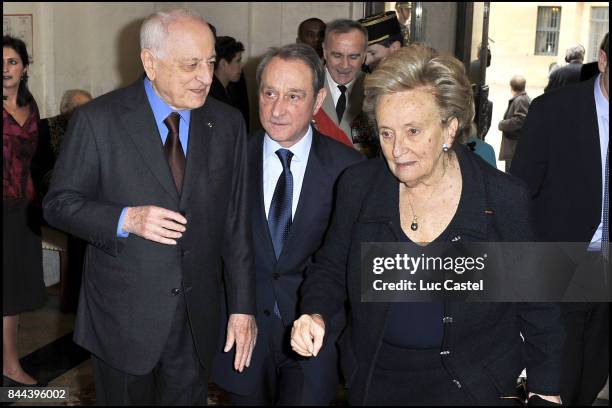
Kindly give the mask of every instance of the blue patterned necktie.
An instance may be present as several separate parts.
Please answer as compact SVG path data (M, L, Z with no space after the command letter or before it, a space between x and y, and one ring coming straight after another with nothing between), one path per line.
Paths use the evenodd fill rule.
M290 165L293 153L286 149L280 149L275 152L282 164L283 170L277 182L270 207L268 217L268 223L276 257L279 258L285 241L288 237L292 221L293 178L290 169ZM277 301L275 299L273 313L280 320L281 316Z
M280 255L285 241L290 231L292 220L293 177L289 167L293 156L292 152L286 149L280 149L275 152L282 164L283 170L277 182L270 207L268 217L268 223L276 257L278 259Z
M603 206L603 217L602 240L601 247L604 258L608 260L609 250L609 158L609 147L606 153L606 157L604 177Z

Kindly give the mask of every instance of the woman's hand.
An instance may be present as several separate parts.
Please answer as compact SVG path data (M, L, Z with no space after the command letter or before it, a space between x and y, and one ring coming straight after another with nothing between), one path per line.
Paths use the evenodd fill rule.
M312 356L316 357L322 346L325 332L325 324L323 318L317 314L308 315L304 314L297 320L293 324L291 335L291 346L294 351L300 355L306 357Z

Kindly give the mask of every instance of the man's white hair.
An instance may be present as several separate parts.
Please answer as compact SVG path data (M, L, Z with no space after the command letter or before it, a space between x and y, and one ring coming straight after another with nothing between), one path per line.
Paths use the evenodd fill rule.
M174 9L166 11L159 11L151 15L144 21L140 31L140 43L141 49L149 49L158 57L164 57L165 53L165 40L169 33L168 28L171 23L181 19L192 19L200 21L204 24L208 24L200 14L195 11L181 8L182 9Z

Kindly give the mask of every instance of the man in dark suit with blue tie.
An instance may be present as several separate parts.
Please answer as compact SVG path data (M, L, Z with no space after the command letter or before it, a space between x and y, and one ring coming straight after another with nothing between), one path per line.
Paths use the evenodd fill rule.
M144 21L141 31L141 58L146 75L130 86L106 94L77 110L72 119L57 162L49 191L44 201L44 215L50 224L88 242L79 306L75 324L75 342L91 352L96 390L96 402L101 405L206 405L207 385L218 337L219 306L226 296L230 316L227 328L227 349L236 343L236 352L231 354L235 368L241 371L248 366L256 335L252 245L248 226L246 148L245 126L239 111L208 97L215 58L214 38L208 24L197 14L187 9L156 13ZM221 294L222 270L227 294Z
M344 325L344 317L342 313L330 320L331 335L317 359L302 359L290 349L289 330L297 314L298 292L306 268L312 261L314 253L322 244L332 209L334 185L340 173L348 166L362 159L358 152L321 134L310 125L313 116L321 106L325 96L323 66L314 50L303 44L292 44L267 52L257 70L260 121L264 127L249 139L248 156L250 179L249 205L251 210L256 276L257 322L259 333L250 368L241 374L232 369L231 358L219 352L213 366L213 380L229 392L232 403L239 405L328 405L335 395L338 382L338 375L335 339Z

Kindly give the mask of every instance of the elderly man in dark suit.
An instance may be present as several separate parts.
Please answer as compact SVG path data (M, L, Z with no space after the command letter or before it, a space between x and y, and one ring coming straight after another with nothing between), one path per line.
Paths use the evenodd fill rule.
M609 128L609 92L608 33L599 49L598 64L600 74L591 79L536 98L532 103L511 169L512 174L526 180L531 193L537 239L547 242L585 242L583 257L587 259L608 254L609 231L608 216L609 173L608 162ZM563 403L569 405L591 405L605 383L609 367L609 303L562 303L562 311L567 333L561 381L561 394ZM568 270L576 267L571 259L567 263ZM603 264L609 274L609 263ZM559 277L564 274L560 268Z
M202 17L186 9L156 13L144 21L141 31L141 58L146 75L131 85L100 97L78 110L71 121L44 204L45 216L49 223L88 242L81 295L75 326L75 342L92 352L97 403L105 405L206 404L208 374L217 339L221 281L225 278L230 316L227 333L227 348L236 343L235 368L240 371L248 366L256 335L254 285L246 196L246 140L244 123L238 111L207 97L215 58L213 34Z
M348 166L363 158L358 152L315 131L310 124L313 116L320 108L326 95L324 68L315 51L305 44L292 44L267 52L257 70L257 80L259 87L259 116L264 129L257 132L249 139L248 151L250 175L249 205L252 215L252 231L255 244L255 262L259 336L250 368L243 374L236 373L227 357L220 353L214 363L213 380L231 393L232 403L240 405L328 405L335 396L338 382L337 358L334 341L344 324L344 315L342 311L331 320L331 339L316 360L301 359L290 349L288 328L296 317L299 289L306 268L312 263L313 254L321 245L331 215L334 185L340 173Z
M519 75L515 75L510 82L512 97L509 101L508 106L503 119L498 125L498 129L502 132L502 141L500 149L499 158L501 161L505 161L505 171L508 172L515 152L517 142L520 136L523 125L532 99L527 94L525 90L526 85L526 81L524 77Z
M565 59L568 64L551 72L549 76L549 81L544 90L545 93L570 84L577 83L580 81L581 73L585 51L584 47L581 45L577 45L567 49Z

